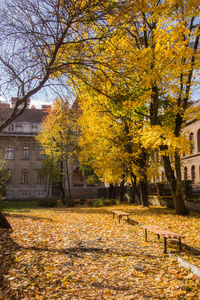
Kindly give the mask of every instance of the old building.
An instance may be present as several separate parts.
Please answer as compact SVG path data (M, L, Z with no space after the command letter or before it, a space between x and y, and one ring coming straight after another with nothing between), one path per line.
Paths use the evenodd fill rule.
M198 185L200 185L200 120L191 120L191 121L187 123L186 127L184 129L186 132L191 145L190 148L190 153L182 157L182 176L183 180L191 180L193 184ZM197 105L195 106L200 105L200 100L199 100L194 104Z
M28 109L4 130L0 136L0 148L2 157L6 159L7 163L7 168L11 176L8 189L8 198L12 199L35 198L40 198L45 197L45 182L39 170L42 163L41 146L35 141L35 137L41 128L42 120L46 113L46 109L36 109L33 107ZM12 112L12 107L5 107L5 104L0 104L0 123Z
M200 186L200 120L195 119L191 119L193 120L188 121L186 125L183 130L183 133L185 133L190 143L190 153L189 153L182 155L181 159L182 175L182 180L191 180L193 185L194 186ZM162 160L160 158L161 164L159 168L159 176L153 180L151 181L157 182L162 181L166 181L166 178L162 164ZM200 100L194 102L193 106L199 106L200 104ZM158 157L157 160L159 159Z
M43 105L41 109L36 109L33 105L30 109L30 101L29 104L28 109L5 129L0 135L0 148L1 156L6 159L8 172L11 174L8 189L8 199L32 199L43 198L47 196L47 180L42 175L40 171L43 157L42 154L42 148L35 139L35 137L42 128L42 121L47 112L48 106ZM92 198L98 196L98 186L89 185L81 173L77 162L69 166L71 194L75 198ZM11 104L7 103L0 103L0 122L3 122L11 112L14 104L15 98L12 98ZM53 183L51 191L53 197L60 197L61 194L59 184ZM68 183L66 179L63 183L66 195L68 197Z

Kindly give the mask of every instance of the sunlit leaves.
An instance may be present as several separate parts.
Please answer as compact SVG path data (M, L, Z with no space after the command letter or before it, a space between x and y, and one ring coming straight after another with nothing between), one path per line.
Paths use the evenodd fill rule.
M123 221L119 224L117 219L112 217L111 208L93 209L87 207L68 209L21 211L10 213L8 218L14 230L9 236L7 231L2 230L0 235L1 247L0 262L1 260L2 292L4 298L61 299L80 298L107 299L138 299L146 297L151 297L155 299L197 299L200 291L200 284L199 279L185 269L180 267L176 261L163 254L163 239L159 241L155 235L150 234L148 241L144 244L144 231L139 225L132 226ZM151 207L150 209L127 205L117 207L129 213L131 218L142 224L158 224L162 227L177 232L182 233L186 236L184 243L200 248L198 237L199 227L199 218L197 214L192 214L187 217L174 216L173 212L164 208ZM168 246L174 250L179 249L175 243ZM78 245L79 240L83 243ZM196 260L195 264L200 263Z

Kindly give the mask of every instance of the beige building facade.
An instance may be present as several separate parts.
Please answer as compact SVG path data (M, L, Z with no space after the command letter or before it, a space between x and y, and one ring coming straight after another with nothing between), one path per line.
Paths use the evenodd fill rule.
M186 155L186 154L182 156L181 160L182 180L191 180L194 187L195 186L200 186L200 120L192 120L188 122L186 126L183 130L183 132L187 137L190 143L190 153ZM153 180L154 182L165 181L167 180L165 174L161 158L160 161L159 176ZM200 99L193 104L195 106L199 106L200 104Z
M45 198L47 195L47 178L43 177L40 171L42 164L43 155L42 154L42 148L35 138L42 129L42 121L46 114L48 106L44 106L40 109L37 109L33 106L28 108L25 112L9 125L0 135L0 150L1 156L7 161L7 169L10 174L10 179L7 198L10 199L34 199ZM70 183L71 194L73 198L94 198L98 196L98 188L104 186L102 183L97 186L88 184L85 177L82 176L78 162L71 165L69 165ZM0 103L0 122L3 122L11 112L14 104L12 99L11 104ZM61 197L61 192L58 183L54 183L51 188L51 192L52 197ZM69 195L68 179L64 179L63 186L65 190L66 197L70 196Z
M46 113L46 108L38 109L33 107L28 109L5 129L0 136L0 146L1 156L7 161L7 169L10 174L10 179L7 198L11 199L44 198L46 195L46 189L45 180L39 170L40 170L42 163L42 153L41 155L42 147L36 142L35 137L41 129L42 120ZM1 123L12 111L12 107L6 107L2 104L0 107L0 119Z
M200 120L188 123L184 130L187 132L188 138L191 143L190 154L182 157L182 179L185 180L191 180L193 184L198 185L200 185Z

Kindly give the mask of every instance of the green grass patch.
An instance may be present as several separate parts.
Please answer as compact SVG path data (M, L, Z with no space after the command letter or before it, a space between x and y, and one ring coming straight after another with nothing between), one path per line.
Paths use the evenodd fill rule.
M23 210L27 210L34 209L38 208L38 201L6 201L4 204L3 212L4 211L8 211Z

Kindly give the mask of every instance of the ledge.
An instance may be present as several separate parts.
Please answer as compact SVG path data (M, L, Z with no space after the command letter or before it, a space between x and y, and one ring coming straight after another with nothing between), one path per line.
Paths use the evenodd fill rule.
M194 275L200 278L200 268L196 266L188 261L182 258L178 255L172 252L168 254L170 258L175 258L180 265L185 268L192 272Z

